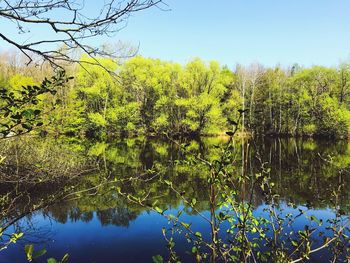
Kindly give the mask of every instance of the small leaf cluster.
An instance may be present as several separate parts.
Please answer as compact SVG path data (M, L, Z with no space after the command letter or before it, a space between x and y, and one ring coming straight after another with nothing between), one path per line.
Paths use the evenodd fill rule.
M44 124L41 118L42 112L38 105L39 104L41 95L49 93L53 95L57 93L57 88L64 85L72 77L66 77L65 71L60 71L50 79L45 78L40 85L32 85L24 86L16 92L6 88L0 88L0 96L1 100L0 105L0 134L4 137L11 135L17 135L27 133L31 131L36 127L40 127Z
M44 248L37 251L34 250L34 245L33 244L29 244L25 245L25 252L28 263L34 261L40 257L41 257L47 253L47 250ZM66 253L62 258L61 260L57 261L57 260L53 258L49 258L47 259L47 263L67 263L69 259L69 255Z

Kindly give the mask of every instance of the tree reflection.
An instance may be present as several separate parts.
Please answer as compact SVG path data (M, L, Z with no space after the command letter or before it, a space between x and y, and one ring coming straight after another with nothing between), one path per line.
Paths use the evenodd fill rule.
M45 155L53 158L45 158L46 166L58 168L55 157L60 156L60 163L64 163L64 158L80 163L77 167L86 163L86 155L90 164L94 163L98 169L72 182L43 185L24 189L28 197L18 198L11 205L12 209L2 215L2 225L19 215L26 215L29 207L38 207L44 201L50 201L54 192L72 193L66 200L44 208L42 212L62 223L79 221L88 222L95 217L104 225L128 226L140 214L147 210L147 208L128 203L124 196L119 196L115 188L119 187L132 195L147 196L151 201L158 200L158 205L163 209L181 206L182 200L161 183L159 179L172 181L175 187L187 198L196 198L199 212L208 210L209 204L206 198L209 192L206 167L198 163L182 163L175 165L173 160L181 160L182 156L181 149L172 142L162 139L150 139L142 138L123 139L107 142L98 142L84 141L79 143L61 139L59 148L55 149L56 141L31 138L27 143L36 147L37 151L46 151ZM283 200L292 201L297 204L304 204L319 208L329 207L330 193L341 185L349 185L350 178L347 174L350 167L350 144L346 141L331 142L325 141L286 139L263 139L255 143L241 139L236 142L236 160L235 173L240 174L243 168L247 176L254 175L261 167L254 157L259 152L263 161L271 168L271 178L275 185L276 190ZM228 139L224 137L182 140L188 143L187 149L195 154L199 154L209 160L216 159L219 153L215 145L224 143ZM339 198L345 212L349 212L349 191L343 190ZM1 153L3 155L12 154L16 147L7 142ZM24 156L17 159L29 168L39 161L36 157L31 164L29 159ZM263 203L263 193L257 191L252 199L255 205ZM3 196L17 188L12 185L6 185L0 190ZM59 155L59 149L70 149L69 155ZM332 158L332 165L326 161ZM2 211L7 211L3 204ZM242 199L245 191L241 191ZM195 212L188 210L190 214Z
M97 217L103 226L110 225L123 226L128 227L131 221L136 219L138 215L137 213L129 211L129 209L125 207L119 207L117 208L112 208L96 212L97 216Z

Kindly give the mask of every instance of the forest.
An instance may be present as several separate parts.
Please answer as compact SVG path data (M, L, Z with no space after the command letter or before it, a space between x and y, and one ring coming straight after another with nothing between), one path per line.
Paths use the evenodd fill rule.
M325 1L289 1L282 4L275 1L257 1L253 4L242 1L206 1L122 0L87 1L83 0L0 0L0 262L64 263L73 262L152 262L156 263L201 262L290 262L350 262L350 176L350 59L334 62L339 58L347 56L350 38L346 35L349 3L332 5Z
M173 136L219 135L234 125L240 109L243 111L242 121L243 127L242 133L246 135L325 137L348 137L350 133L350 63L340 63L336 68L320 66L304 67L298 65L267 67L257 63L246 66L237 65L233 68L220 64L216 61L204 61L196 57L184 65L172 62L138 56L129 59L115 60L108 58L97 58L100 65L93 64L94 58L82 56L78 65L66 66L66 74L71 79L54 91L38 94L38 100L31 106L31 110L40 113L41 121L36 130L42 134L80 136L100 138L114 136L157 135L167 134ZM10 93L14 98L22 95L22 87L39 87L43 78L54 74L49 66L40 68L25 65L17 53L1 54L0 67L0 81L3 99ZM16 134L32 130L32 125L25 124L14 127L11 132ZM0 121L2 131L11 122L13 115L9 114ZM0 108L6 108L6 100L1 100ZM22 118L30 119L30 112Z

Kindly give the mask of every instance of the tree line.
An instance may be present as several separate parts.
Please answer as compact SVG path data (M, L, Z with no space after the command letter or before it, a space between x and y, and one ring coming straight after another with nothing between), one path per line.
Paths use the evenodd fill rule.
M41 112L44 125L39 128L43 131L58 134L84 135L96 137L115 134L129 135L142 134L199 135L220 134L231 128L240 111L244 110L242 121L242 128L245 133L268 135L347 137L350 132L350 64L342 63L337 67L314 66L307 68L296 65L284 68L280 66L266 67L256 63L248 66L237 65L233 70L214 61L206 62L198 58L191 60L186 65L138 56L120 62L107 58L91 58L83 55L80 65L67 66L67 76L74 76L73 80L58 88L57 92L39 95L40 101L36 102L35 109ZM18 59L2 56L0 63L0 86L12 92L12 97L20 94L24 87L39 85L44 76L52 74L50 68L25 67ZM97 59L100 65L91 62Z

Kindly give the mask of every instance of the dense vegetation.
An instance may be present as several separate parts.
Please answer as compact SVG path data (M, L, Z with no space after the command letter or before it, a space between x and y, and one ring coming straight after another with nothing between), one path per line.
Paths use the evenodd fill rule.
M334 94L326 89L312 97L307 88L313 83L304 76L322 70L318 68L304 70L293 67L289 76L288 71L265 69L254 66L248 71L238 67L235 72L222 68L215 61L207 64L197 58L183 67L176 64L137 57L120 64L108 59L100 59L101 67L89 63L89 59L83 58L79 69L67 71L74 81L61 71L53 78L38 82L35 69L30 76L26 72L3 74L3 81L5 88L1 89L2 100L0 109L3 114L0 130L3 135L17 135L37 129L44 133L80 135L99 137L116 134L129 135L142 133L148 134L196 135L225 132L230 137L225 145L214 145L206 151L203 144L181 143L170 138L174 154L165 147L157 147L156 151L152 151L152 144L145 140L144 150L127 158L113 146L111 157L106 143L100 141L82 155L90 158L74 158L67 151L70 162L64 162L64 148L58 150L62 155L44 151L44 161L40 162L40 149L36 147L22 155L23 146L7 144L9 151L2 153L0 174L5 185L6 196L1 200L5 230L15 222L38 209L44 209L60 200L83 200L83 193L94 195L100 200L105 200L105 193L111 192L129 202L155 212L166 218L174 226L162 232L169 250L169 262L178 261L179 256L174 249L173 234L186 232L185 236L192 247L192 253L198 262L209 259L212 263L220 259L247 261L251 256L265 262L272 256L276 262L296 262L309 259L310 255L329 246L331 255L335 259L348 257L347 250L348 239L344 211L340 206L339 197L343 187L341 175L333 191L335 219L326 220L333 232L329 235L320 235L321 244L312 243L312 237L318 228L310 230L308 226L298 232L287 231L300 215L284 215L280 205L279 195L273 189L275 183L271 181L271 169L265 166L273 161L270 147L270 162L265 162L258 151L250 152L248 146L256 141L242 139L241 152L237 146L237 141L233 138L243 121L243 132L266 134L348 136L347 107L334 99ZM209 209L211 216L202 218L210 225L211 239L203 239L207 231L195 233L190 224L179 217L189 209L201 216L201 210ZM179 210L177 216L168 213L166 205L150 197L165 191L178 196L187 207ZM53 186L58 192L49 194L47 198L39 198L39 204L28 207L19 214L14 201L28 197L32 200L37 192L46 193L45 188ZM92 200L103 222L115 222L127 225L129 220L121 221L116 217L109 220L108 215L114 215L115 211ZM257 97L266 89L270 98L278 94L282 97L292 94L287 108L271 100L266 105ZM264 200L270 219L254 215L256 197L261 195ZM183 188L183 183L189 186L183 176L199 183L204 191L203 198ZM278 72L285 77L285 85L275 86L281 89L272 92L269 72ZM45 248L34 253L34 244L26 244L25 249L27 258L30 262L33 256L46 254ZM24 235L17 229L2 245L6 247ZM234 239L222 238L219 234L221 226L230 223L228 232ZM302 94L305 100L297 103L297 111L291 111L295 105L294 99ZM312 132L304 133L305 121L316 128ZM304 218L321 226L322 222L313 215ZM116 213L126 212L131 220L137 217L137 213L130 213L123 208ZM338 164L340 171L349 166L346 158ZM77 177L96 171L97 176L88 176L80 181ZM162 255L153 256L154 262L164 262ZM33 164L26 159L32 155L38 157ZM136 175L124 179L125 173L129 176L136 166ZM294 121L294 130L283 130ZM295 202L288 202L288 209L295 209ZM279 151L279 170L281 170L281 151ZM18 141L11 138L3 141L7 143ZM68 257L66 253L60 262L65 262ZM287 86L292 92L281 92ZM337 159L332 159L329 163L336 165ZM259 239L250 237L259 232ZM83 146L75 148L77 152L83 150ZM52 167L49 156L55 158ZM307 201L306 207L312 207L311 201ZM208 205L198 210L198 204ZM324 101L332 101L331 107ZM287 232L286 240L280 241ZM342 98L346 98L345 87ZM318 162L313 160L311 168ZM122 165L111 165L116 161ZM143 185L141 191L136 185ZM266 253L259 248L266 247ZM271 228L275 233L270 237ZM133 145L127 144L125 150ZM321 119L316 118L318 111ZM73 141L82 139L68 138ZM296 173L302 179L302 173ZM242 193L234 189L243 189ZM145 183L152 184L145 188ZM249 193L246 197L245 187ZM59 172L63 167L65 172Z
M3 199L3 208L2 224L7 225L20 216L31 222L32 216L27 209L44 208L39 212L62 223L81 221L88 222L96 219L104 226L110 225L127 226L143 213L152 211L151 204L156 204L156 209L166 211L165 215L177 210L184 209L183 213L198 217L210 207L208 174L208 167L199 162L187 163L179 144L169 141L143 137L120 139L110 142L95 142L63 137L57 140L49 137L37 138L24 136L14 139L2 140L0 154L9 157L4 164L4 168L14 166L18 161L21 173L24 168L48 171L40 180L31 182L27 188L22 188L23 197ZM283 140L266 140L248 148L250 141L244 140L233 150L234 164L232 168L232 178L239 178L241 171L247 177L236 189L241 189L237 194L237 200L247 200L252 190L251 210L266 207L266 193L260 189L259 184L251 185L248 180L254 179L260 169L260 162L255 156L262 155L261 161L271 168L270 176L275 185L274 190L280 197L282 208L286 203L301 205L287 208L300 219L300 208L307 213L304 217L313 215L315 209L324 209L334 206L332 192L339 192L337 203L342 211L348 213L349 194L344 186L338 189L339 185L348 185L349 179L346 175L350 163L348 142L342 140L330 145L312 140L281 139ZM185 140L187 151L213 162L220 158L221 146L226 144L228 139L221 137L209 137L202 140ZM62 168L67 174L64 185L52 184L57 179L55 175ZM76 170L90 171L78 180L68 180L69 174L75 175ZM175 246L182 257L186 255L182 249L191 251L191 247L182 248L182 243L187 244L185 238ZM43 204L48 201L58 197L68 196L64 202L57 202L49 206ZM323 161L320 156L333 155L333 165ZM2 191L12 197L15 193L9 190L7 183L2 185ZM192 257L198 252L193 250L185 258L183 262L192 262ZM210 228L204 228L202 234L209 241ZM80 258L75 252L67 251L73 257ZM134 200L143 200L144 205L137 204ZM317 232L312 235L322 243L323 238L316 238ZM311 240L312 247L317 247L315 241ZM300 225L292 229L296 234ZM189 223L187 216L182 219ZM183 206L185 200L191 200ZM117 194L118 190L125 194ZM91 169L95 163L96 169ZM171 182L171 188L166 182ZM195 220L194 227L199 222ZM284 259L280 262L290 262ZM283 223L289 222L286 218ZM297 240L298 235L292 239Z
M39 96L42 100L34 107L44 113L43 122L51 125L44 130L57 134L67 134L97 136L112 134L161 134L165 132L173 135L180 134L192 135L207 134L217 134L230 127L237 116L237 109L246 109L244 120L245 131L259 134L305 136L333 136L344 137L350 134L350 65L342 64L337 68L314 66L310 68L302 68L297 65L286 69L280 67L268 68L255 64L248 67L236 66L235 70L220 66L217 62L213 61L207 63L199 59L195 59L183 66L175 63L140 57L136 57L119 63L102 57L99 61L104 67L89 64L90 58L81 58L85 65L67 69L68 75L75 77L69 84L58 89L55 95L49 93ZM50 75L50 70L41 70L13 65L9 59L3 59L0 66L0 82L2 87L14 92L14 97L22 91L21 86L38 85L45 75ZM115 72L112 76L108 71Z

